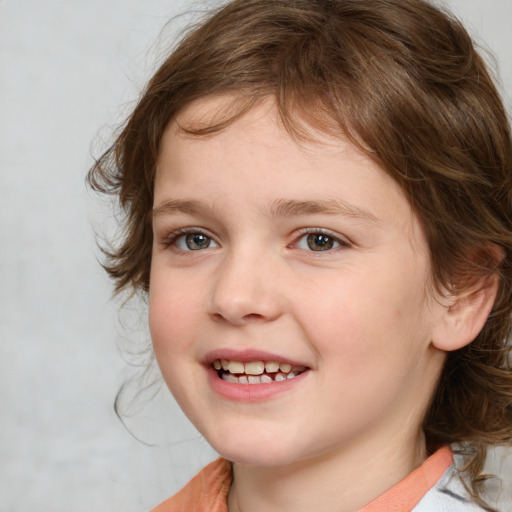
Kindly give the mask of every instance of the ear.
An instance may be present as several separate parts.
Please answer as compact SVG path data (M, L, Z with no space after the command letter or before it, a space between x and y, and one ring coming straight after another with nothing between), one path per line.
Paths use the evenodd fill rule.
M434 330L432 343L436 348L447 352L457 350L471 343L479 334L492 310L498 289L498 277L495 273L482 279L468 290L456 295L450 295L446 297L448 304L445 308L441 318Z

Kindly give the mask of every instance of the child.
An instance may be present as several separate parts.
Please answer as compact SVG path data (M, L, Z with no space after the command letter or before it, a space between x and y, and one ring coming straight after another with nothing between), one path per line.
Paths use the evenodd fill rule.
M458 20L424 0L233 0L210 15L185 37L154 75L116 142L93 167L88 179L94 188L117 196L126 214L125 236L105 264L119 291L129 289L148 295L150 329L156 357L166 383L191 421L223 458L209 465L174 497L157 507L155 512L352 511L431 512L493 510L484 497L482 471L488 445L512 443L512 375L508 343L512 305L512 143L506 113L485 66ZM453 469L451 445L456 443L466 463L460 471Z

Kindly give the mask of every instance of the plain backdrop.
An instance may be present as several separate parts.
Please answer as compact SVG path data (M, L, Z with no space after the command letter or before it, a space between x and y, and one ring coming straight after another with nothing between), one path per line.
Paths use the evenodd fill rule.
M188 423L164 389L150 405L126 420L131 430L143 443L127 432L115 416L112 405L117 389L132 371L117 347L117 343L147 338L142 312L133 307L122 322L135 324L141 316L140 327L127 336L117 317L117 304L110 300L110 285L98 263L92 225L101 230L113 223L108 208L85 191L84 178L88 168L114 128L129 110L160 56L190 17L178 17L161 31L172 17L203 4L182 0L0 0L0 512L122 512L144 512L176 491L215 454ZM502 87L510 110L512 91L512 0L452 0L446 3L464 20L477 41L496 54ZM493 466L500 456L508 460L501 469L505 480L512 481L509 453L500 452L490 460Z

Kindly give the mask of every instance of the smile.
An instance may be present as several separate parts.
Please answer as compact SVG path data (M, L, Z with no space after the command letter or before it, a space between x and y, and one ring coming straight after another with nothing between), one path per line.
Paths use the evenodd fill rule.
M288 363L279 363L275 361L258 361L242 362L234 360L218 359L213 361L212 366L217 372L219 378L226 382L240 384L267 384L292 379L307 370L305 366L293 366Z

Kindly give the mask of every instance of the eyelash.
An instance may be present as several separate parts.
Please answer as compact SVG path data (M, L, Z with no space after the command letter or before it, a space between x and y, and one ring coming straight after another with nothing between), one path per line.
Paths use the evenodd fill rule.
M304 251L313 253L332 252L341 249L348 248L352 245L349 242L330 231L320 228L309 228L302 231L287 248L297 248ZM219 246L213 237L200 228L182 228L173 232L162 241L163 245L169 247L174 246L178 251L185 252L199 252L206 249L212 248L211 245L213 242L215 248ZM189 235L198 235L204 237L208 240L208 246L203 249L185 249L177 247L177 243L181 238L185 238ZM314 236L322 236L331 241L333 245L338 245L315 251L310 248L307 237ZM309 249L298 247L298 243L305 239Z
M305 239L308 244L307 238L310 236L322 236L334 241L332 242L339 245L336 247L330 247L327 249L319 250L315 251L309 248L309 249L302 248L302 250L313 253L331 252L336 251L342 249L351 247L351 244L347 240L332 232L321 228L307 228L301 232L299 236L288 247L297 247L299 242L304 239Z
M185 252L200 252L202 249L182 249L176 246L177 243L180 238L185 238L189 235L197 235L202 236L206 238L218 246L213 237L200 228L195 228L184 228L174 231L168 236L163 240L162 244L168 247L174 246L178 251ZM210 246L206 247L210 249Z

